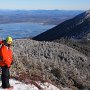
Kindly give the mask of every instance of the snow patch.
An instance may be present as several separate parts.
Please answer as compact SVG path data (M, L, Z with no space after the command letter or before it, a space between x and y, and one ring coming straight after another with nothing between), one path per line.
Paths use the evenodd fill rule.
M39 90L35 85L31 84L25 84L19 81L12 79L10 79L10 85L14 87L13 90ZM53 85L49 83L44 83L36 82L39 86L40 84L40 88L41 86L43 90L60 90L58 88ZM0 88L0 90L6 90L1 88ZM1 80L0 82L0 87L1 85Z

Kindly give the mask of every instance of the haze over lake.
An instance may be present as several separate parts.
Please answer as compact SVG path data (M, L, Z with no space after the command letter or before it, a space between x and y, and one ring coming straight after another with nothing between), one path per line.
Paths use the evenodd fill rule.
M8 36L12 36L14 38L23 38L32 37L37 35L55 26L56 25L45 25L41 23L35 23L26 22L22 23L12 23L4 24L0 24L0 38L6 39L5 38Z

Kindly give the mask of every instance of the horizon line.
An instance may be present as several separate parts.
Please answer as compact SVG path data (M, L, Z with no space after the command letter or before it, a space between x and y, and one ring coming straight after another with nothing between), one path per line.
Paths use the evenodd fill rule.
M27 10L25 11L34 10L58 10L56 11L60 10L65 11L63 10L68 11L85 11L90 10L90 9L0 9L1 10L14 10L12 11L19 10Z

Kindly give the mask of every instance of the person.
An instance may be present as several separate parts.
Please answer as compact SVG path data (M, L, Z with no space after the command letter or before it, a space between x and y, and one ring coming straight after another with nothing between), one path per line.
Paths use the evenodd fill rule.
M10 85L9 81L10 77L10 74L9 69L12 63L12 52L11 48L12 42L12 37L9 36L5 39L7 40L4 40L0 41L1 48L0 49L0 65L2 72L1 76L2 84L2 88L7 89L12 88Z

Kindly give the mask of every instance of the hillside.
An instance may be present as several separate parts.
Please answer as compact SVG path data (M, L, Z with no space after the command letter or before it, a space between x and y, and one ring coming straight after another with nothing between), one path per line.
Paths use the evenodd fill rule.
M51 29L46 31L47 32L42 33L39 35L33 38L34 40L45 41L51 41L62 38L67 38L82 39L90 39L90 10L87 11L77 16L72 19L66 21L62 23Z
M65 90L61 88L71 88L69 89L64 89L67 90L89 90L90 88L90 58L81 53L74 49L62 44L55 42L41 42L28 39L19 39L14 41L14 46L13 50L14 54L14 64L11 68L11 75L18 78L22 81L27 82L27 80L39 80L43 82L49 82L56 86L61 90Z
M81 41L70 39L66 39L63 38L53 41L56 42L67 45L67 46L72 47L72 48L77 50L85 55L89 57L90 55L90 40L79 40Z

